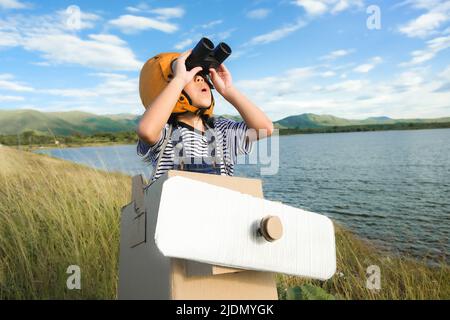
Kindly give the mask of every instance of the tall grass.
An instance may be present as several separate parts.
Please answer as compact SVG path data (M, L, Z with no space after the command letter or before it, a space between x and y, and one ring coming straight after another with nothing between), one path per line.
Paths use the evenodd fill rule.
M130 201L130 177L120 174L104 172L41 155L37 155L0 146L0 299L15 299L96 298L111 299L116 297L117 281L120 208ZM81 290L67 290L66 282L69 275L66 271L69 265L78 265L81 269Z
M121 207L130 202L131 177L117 173L108 173L43 155L38 155L6 147L0 147L0 299L116 299L118 271L119 225ZM342 299L413 299L450 298L450 270L446 264L433 268L423 263L403 258L389 256L381 253L342 228L338 228L336 232L338 272L331 280L322 282L277 275L280 298L284 298L287 287L311 283ZM381 269L381 291L366 290L366 268L370 265L378 265ZM69 265L78 265L81 269L81 290L68 290L66 284L67 277L66 270Z
M443 260L440 264L432 266L426 261L418 261L408 256L397 256L384 252L339 226L335 225L336 233L337 273L329 281L321 281L278 275L278 289L281 297L285 297L287 288L309 284L321 287L327 292L332 294L338 299L450 299L450 268ZM367 282L371 275L366 273L368 267L374 265L380 267L380 290L368 289Z

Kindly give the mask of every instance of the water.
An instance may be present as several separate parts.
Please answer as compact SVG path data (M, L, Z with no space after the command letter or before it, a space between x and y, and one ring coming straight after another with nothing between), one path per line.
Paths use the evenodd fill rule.
M450 247L449 238L450 220L450 129L427 130L297 135L280 137L280 166L277 175L260 177L260 165L237 165L235 175L262 178L265 198L327 215L359 235L395 252L404 252L420 257L428 256L434 259L448 255ZM142 173L148 179L152 167L146 167L136 155L136 147L132 145L45 150L37 151L57 157L112 171L119 171L132 175Z

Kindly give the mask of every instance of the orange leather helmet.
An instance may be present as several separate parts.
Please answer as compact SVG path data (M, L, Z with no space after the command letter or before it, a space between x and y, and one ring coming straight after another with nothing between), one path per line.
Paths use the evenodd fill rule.
M143 106L147 109L150 105L168 84L173 77L173 74L171 68L171 64L181 53L161 53L149 59L142 68L140 74L139 88L140 96ZM212 116L214 107L214 99L211 93L212 102L209 108L199 108L192 105L189 96L183 91L173 109L172 113L183 113L189 111L189 112L198 113L209 116ZM210 87L213 88L212 84L207 80L206 80Z

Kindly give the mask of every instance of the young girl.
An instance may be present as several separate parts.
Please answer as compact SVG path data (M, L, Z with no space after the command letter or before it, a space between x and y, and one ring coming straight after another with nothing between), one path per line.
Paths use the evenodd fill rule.
M211 68L208 75L212 82L205 76L201 74L202 68L198 66L187 72L185 62L192 50L181 53L163 53L148 60L141 71L140 80L140 93L142 102L146 110L139 123L137 131L138 137L137 152L140 157L154 165L154 169L150 184L171 169L233 176L233 169L238 154L250 154L253 141L272 135L273 123L264 113L233 86L231 74L223 63L217 70ZM238 110L244 121L238 122L221 117L213 117L214 100L211 89L215 89Z

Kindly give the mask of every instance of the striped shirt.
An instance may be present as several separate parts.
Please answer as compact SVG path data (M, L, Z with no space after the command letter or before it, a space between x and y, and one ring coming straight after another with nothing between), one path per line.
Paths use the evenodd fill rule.
M251 153L253 143L248 141L247 136L248 127L244 121L238 122L222 117L214 117L214 131L217 138L217 144L221 143L221 148L217 147L217 155L223 158L220 164L221 175L233 176L234 172L234 164L236 163L237 155L247 154ZM152 181L157 179L166 172L174 167L174 145L177 143L171 139L181 136L183 142L185 155L189 157L208 157L208 140L206 135L187 124L179 122L178 126L173 127L171 136L162 155L161 160ZM166 124L161 131L160 138L155 144L151 145L138 138L137 149L137 155L146 163L150 163L155 166L163 144L169 129L169 124ZM223 151L223 156L220 152Z

